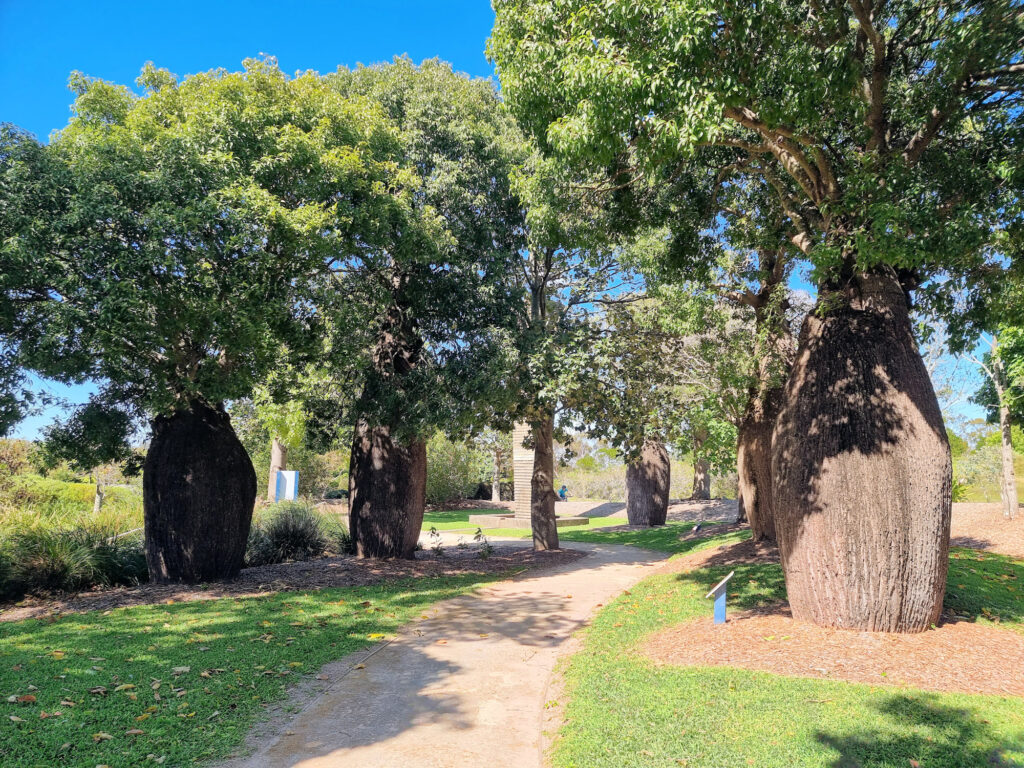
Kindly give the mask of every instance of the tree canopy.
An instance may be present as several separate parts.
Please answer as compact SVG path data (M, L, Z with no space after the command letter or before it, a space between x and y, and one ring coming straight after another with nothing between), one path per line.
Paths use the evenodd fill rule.
M510 107L578 183L620 188L685 172L689 165L717 168L716 185L751 182L769 188L786 217L786 235L813 264L819 284L838 283L848 274L888 264L913 288L934 275L949 274L956 279L934 282L936 308L949 308L951 289L966 286L958 279L988 259L1020 210L1016 199L1022 177L1018 121L1012 119L1024 95L1020 42L1024 16L1017 1L841 2L774 0L756 7L730 0L645 0L629 3L500 1L489 51L497 63Z

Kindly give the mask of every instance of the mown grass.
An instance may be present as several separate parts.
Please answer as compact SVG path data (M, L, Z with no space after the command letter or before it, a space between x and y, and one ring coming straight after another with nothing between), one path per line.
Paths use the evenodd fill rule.
M441 530L475 529L476 525L472 522L471 517L479 515L491 515L500 514L500 510L488 509L467 509L463 510L446 510L425 512L422 528L426 532L432 527Z
M710 603L702 596L730 570L735 570L729 597L730 609L748 608L782 599L786 593L781 569L776 563L704 568L686 573L657 575L644 581L599 612L585 636L582 650L565 664L565 723L551 755L555 768L617 768L679 766L711 768L812 766L816 768L964 768L1024 765L1024 708L1020 699L960 694L943 694L832 681L784 677L738 669L659 666L640 654L645 639L657 630L710 613ZM951 560L949 608L970 619L995 620L1019 630L1024 622L1024 594L1005 587L1019 585L1022 562L956 549ZM741 539L743 531L706 540L671 543L650 533L645 541L682 551Z
M267 704L281 700L302 675L314 674L322 665L390 635L432 603L461 594L492 578L473 576L398 581L367 587L284 593L262 598L228 599L141 607L0 624L0 764L7 768L108 765L112 768L146 765L185 766L224 756L238 747ZM29 703L8 702L10 696L34 696Z

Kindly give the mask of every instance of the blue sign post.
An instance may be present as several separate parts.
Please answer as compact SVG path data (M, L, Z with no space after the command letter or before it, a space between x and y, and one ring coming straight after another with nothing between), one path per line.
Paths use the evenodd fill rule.
M714 624L722 624L726 622L726 587L727 583L733 576L735 572L733 570L707 594L705 598L710 598L714 597Z

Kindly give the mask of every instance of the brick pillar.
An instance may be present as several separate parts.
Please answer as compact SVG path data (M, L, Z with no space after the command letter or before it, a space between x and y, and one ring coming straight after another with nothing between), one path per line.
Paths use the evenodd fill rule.
M534 453L532 449L523 447L523 441L532 436L532 429L530 425L525 423L514 424L512 441L514 482L514 514L516 518L523 518L529 520L531 515L531 488L534 458Z

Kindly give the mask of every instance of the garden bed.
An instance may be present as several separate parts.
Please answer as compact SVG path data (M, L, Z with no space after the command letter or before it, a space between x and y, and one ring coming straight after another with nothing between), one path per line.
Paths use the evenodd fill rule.
M145 584L133 587L117 587L49 598L29 597L15 604L0 606L0 621L14 621L51 615L120 608L128 606L163 604L230 597L256 597L280 592L369 585L396 579L479 574L496 574L518 569L555 566L584 556L583 552L568 550L537 552L522 547L494 546L489 557L482 559L474 545L466 549L446 548L441 556L430 550L417 553L417 560L362 560L348 556L245 568L235 580L197 585Z

